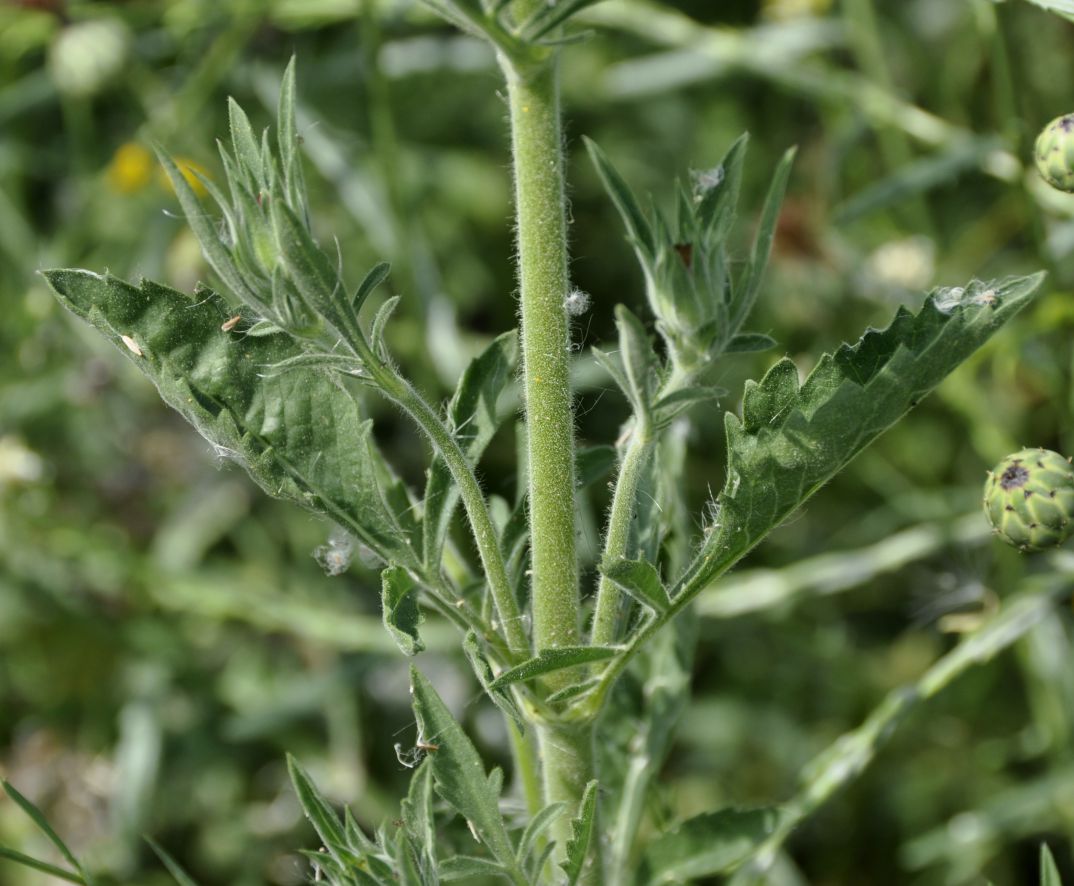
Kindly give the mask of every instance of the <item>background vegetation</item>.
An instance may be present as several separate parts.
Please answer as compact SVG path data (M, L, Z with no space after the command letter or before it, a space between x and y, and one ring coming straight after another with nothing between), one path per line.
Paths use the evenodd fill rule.
M45 808L72 846L118 883L169 883L140 836L149 832L203 884L297 884L305 875L300 850L314 845L286 777L284 751L300 755L326 790L370 826L395 817L406 774L392 747L414 743L406 665L379 625L377 571L358 557L347 573L329 578L313 556L331 529L263 495L197 437L102 340L64 314L34 270L84 265L190 289L207 270L147 149L150 138L219 177L213 140L226 134L225 95L235 95L259 125L269 124L281 71L292 51L299 56L300 123L318 224L338 237L350 269L392 260L391 289L403 295L392 347L426 391L445 395L480 344L515 321L506 128L494 60L483 46L444 27L412 0L195 0L88 2L21 0L0 7L0 774ZM751 132L744 205L757 207L777 158L792 143L801 147L757 321L801 365L933 286L1048 268L1048 294L863 456L698 607L702 643L690 706L651 816L665 822L726 803L767 804L792 794L797 768L955 642L950 632L1040 571L1074 572L1070 559L1024 557L991 541L978 501L985 468L1022 444L1074 452L1070 338L1074 329L1074 199L1046 190L1028 164L1036 130L1074 105L1074 26L1027 3L980 0L735 0L656 3L610 0L588 14L594 36L565 52L574 278L595 305L577 329L584 343L611 342L615 300L643 311L645 293L618 220L580 146L582 133L596 138L639 192L670 198L672 177L711 165L743 129ZM1067 612L917 712L866 774L793 837L781 883L951 884L1031 882L1044 839L1068 878L1074 874L1074 660ZM461 664L442 652L451 633L430 623L423 663L489 756L507 758L504 735ZM585 359L578 362L579 434L606 443L628 412L608 380ZM722 484L720 410L696 410L688 447L696 506ZM384 447L415 483L421 443L399 417L371 401ZM487 489L511 497L514 440L509 428L482 463ZM49 855L14 804L0 802L0 843ZM606 496L598 485L581 523L589 567ZM0 883L23 886L45 880L0 861ZM739 601L784 598L762 616ZM764 353L740 364L756 376L774 357ZM724 380L734 409L742 378Z

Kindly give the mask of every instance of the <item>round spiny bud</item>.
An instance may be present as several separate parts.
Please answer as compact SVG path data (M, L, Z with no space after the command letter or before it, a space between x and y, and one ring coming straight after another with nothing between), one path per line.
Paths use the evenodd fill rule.
M1036 551L1062 544L1074 531L1074 469L1069 460L1055 452L1042 449L1024 449L1006 457L990 472L984 488L984 509L995 533L1005 541L1023 551Z
M1047 125L1037 138L1035 149L1035 161L1040 174L1052 187L1065 192L1074 192L1074 113L1060 116Z

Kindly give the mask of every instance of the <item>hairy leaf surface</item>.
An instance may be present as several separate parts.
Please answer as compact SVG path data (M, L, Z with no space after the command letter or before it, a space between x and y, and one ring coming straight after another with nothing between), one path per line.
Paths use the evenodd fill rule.
M377 477L391 473L373 445L370 422L363 420L356 400L324 371L296 361L288 371L266 377L266 369L303 356L303 350L285 335L250 337L220 328L229 315L221 298L205 289L194 298L147 280L138 287L113 277L80 270L44 271L44 275L65 306L105 334L156 386L165 401L184 415L219 452L236 458L266 493L296 502L345 526L384 559L415 567L418 561L393 510L387 503Z
M411 668L411 681L415 715L423 741L437 745L429 757L437 792L468 821L472 830L500 864L518 880L523 879L499 809L499 792L495 774L488 776L480 755L430 683L417 669Z
M576 817L571 822L571 836L568 840L566 850L566 858L561 864L567 879L568 886L575 886L583 870L594 834L596 822L597 798L597 781L589 781L581 799Z
M619 647L593 646L550 647L531 658L499 675L489 688L495 690L513 683L530 680L557 671L611 658L621 651Z
M718 518L695 561L680 580L672 599L685 588L690 596L738 560L880 434L900 418L1018 311L1031 301L1044 276L1040 274L986 284L977 281L962 289L936 291L916 316L901 308L886 330L868 330L856 344L823 356L803 384L799 385L797 367L787 358L776 363L759 383L747 382L741 420L729 412L726 417L728 464L725 484L718 498Z

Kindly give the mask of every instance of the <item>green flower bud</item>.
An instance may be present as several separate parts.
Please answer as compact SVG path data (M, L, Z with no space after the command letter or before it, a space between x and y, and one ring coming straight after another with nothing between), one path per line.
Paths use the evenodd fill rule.
M1035 147L1035 161L1040 174L1052 187L1065 192L1074 192L1074 112L1057 118L1047 125L1038 137Z
M1055 452L1042 449L1024 449L1007 456L990 471L984 487L984 509L995 533L1005 541L1023 551L1036 551L1062 544L1074 531L1074 469L1069 460Z

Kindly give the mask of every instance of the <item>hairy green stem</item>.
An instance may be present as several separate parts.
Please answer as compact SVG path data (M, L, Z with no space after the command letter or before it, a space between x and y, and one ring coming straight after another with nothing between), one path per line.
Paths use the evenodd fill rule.
M512 657L519 660L527 656L529 645L521 615L507 572L498 537L481 488L458 442L433 409L410 385L369 353L361 355L380 388L416 422L442 457L457 484L496 609Z
M579 643L580 613L575 528L574 430L569 373L569 322L564 302L569 288L566 211L557 65L555 54L533 65L522 65L500 54L509 96L516 202L524 392L527 440L533 631L535 651ZM575 811L594 772L592 724L553 724L546 721L538 724L537 735L546 803L562 801ZM551 832L557 858L563 859L570 836L570 816L560 816ZM544 684L552 690L567 685L572 676L566 671L550 675ZM519 15L531 11L539 0L518 2Z
M629 555L629 543L639 484L654 450L656 441L649 421L645 416L636 415L631 437L621 462L609 515L602 561L609 564ZM603 575L599 582L595 614L592 632L593 645L609 645L616 642L617 627L621 596L617 586Z
M525 408L528 441L529 501L534 646L537 651L579 642L579 604L575 534L573 421L569 375L569 327L565 304L568 286L565 202L557 74L554 60L528 70L519 70L505 61L513 141L521 302Z
M601 562L610 564L621 558L630 556L629 545L630 535L640 484L658 443L659 435L653 428L650 415L637 413L634 418L635 424L626 450L621 460L608 519ZM602 575L599 585L592 634L593 645L610 645L616 642L621 593L614 583ZM674 366L654 400L658 400L693 384L697 374Z

